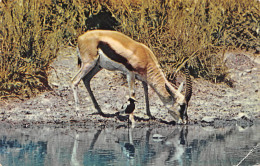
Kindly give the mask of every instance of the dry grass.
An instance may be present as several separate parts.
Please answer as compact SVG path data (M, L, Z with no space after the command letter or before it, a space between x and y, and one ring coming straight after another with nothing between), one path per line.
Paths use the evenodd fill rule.
M139 0L101 0L97 1L89 0L60 0L56 1L32 0L28 1L24 0L12 1L3 0L0 4L0 51L1 55L0 68L0 98L17 97L29 97L39 92L48 88L46 72L48 65L56 56L58 50L63 46L69 45L69 43L76 44L76 40L78 35L89 29L115 29L149 46L157 56L160 62L162 68L170 79L175 70L181 68L186 61L193 76L198 77L202 77L217 82L225 80L228 73L223 62L223 56L224 51L236 48L256 50L258 49L260 41L259 35L260 31L260 3L255 0L219 0L215 1L205 0L168 0L164 1L158 0L147 0L143 1Z
M176 69L181 66L187 61L192 74L196 77L202 77L216 82L223 81L228 73L227 72L223 62L222 52L235 48L248 49L256 49L260 42L259 34L260 24L260 3L254 0L245 1L233 0L220 0L216 1L202 0L193 1L189 0L183 0L161 1L157 0L136 1L133 3L129 0L127 1L112 1L110 12L112 11L120 24L117 29L152 48L160 61L162 67L167 74L169 78Z
M85 24L81 19L84 19L79 11L84 11L80 8L73 8L66 2L53 4L49 1L41 1L35 0L27 1L20 0L18 1L13 1L9 2L5 1L1 4L0 21L1 25L0 34L0 44L1 59L0 66L1 70L0 75L0 98L17 97L17 96L24 97L30 97L38 92L49 88L47 81L46 71L49 63L55 58L58 51L62 45L66 45L69 41L74 40L77 35L78 29L84 30L81 25ZM77 17L81 18L77 20ZM80 34L83 31L79 31Z

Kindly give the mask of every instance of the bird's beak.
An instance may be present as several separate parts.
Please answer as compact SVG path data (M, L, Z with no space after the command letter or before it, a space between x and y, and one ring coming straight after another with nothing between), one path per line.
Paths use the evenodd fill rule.
M134 102L138 102L136 99L136 98L131 97L131 98Z

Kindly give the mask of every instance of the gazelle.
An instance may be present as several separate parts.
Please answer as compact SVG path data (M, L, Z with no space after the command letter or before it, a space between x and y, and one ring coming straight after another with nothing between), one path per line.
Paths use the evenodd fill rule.
M191 84L185 84L190 86L190 87L186 87L186 95L181 94L180 90L175 89L170 82L168 82L159 66L157 59L151 50L145 45L135 41L120 32L105 30L91 30L78 37L78 57L81 62L81 68L72 80L72 88L74 95L76 105L76 109L78 109L79 103L77 92L77 87L81 79L83 80L88 92L89 93L95 107L101 115L104 115L99 106L94 96L90 87L90 81L94 75L104 68L113 71L121 71L126 74L129 88L130 98L135 99L135 78L142 81L145 93L146 109L147 114L151 119L152 117L149 106L148 91L148 85L153 88L159 97L175 120L177 122L184 122L188 119L187 112L187 108L191 93Z

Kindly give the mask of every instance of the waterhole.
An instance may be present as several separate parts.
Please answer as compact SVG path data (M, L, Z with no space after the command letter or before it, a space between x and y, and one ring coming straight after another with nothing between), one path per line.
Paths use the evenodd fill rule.
M17 165L22 166L60 166L107 165L141 165L158 165L209 165L213 166L226 165L260 165L260 133L259 135L260 127L259 123L248 127L242 127L235 125L217 128L209 126L205 127L199 126L172 126L157 128L151 128L147 127L130 129L126 127L108 128L104 127L84 128L41 126L25 128L21 127L14 127L7 125L1 125L0 136L0 165L5 166L13 166Z

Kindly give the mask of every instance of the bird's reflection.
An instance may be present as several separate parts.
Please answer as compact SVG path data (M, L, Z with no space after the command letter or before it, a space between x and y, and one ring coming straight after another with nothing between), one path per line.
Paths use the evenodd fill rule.
M115 142L118 143L120 145L122 150L123 154L127 156L127 158L131 159L135 158L135 147L133 142L132 133L133 132L132 128L128 128L128 140L126 141L120 141L119 139Z

